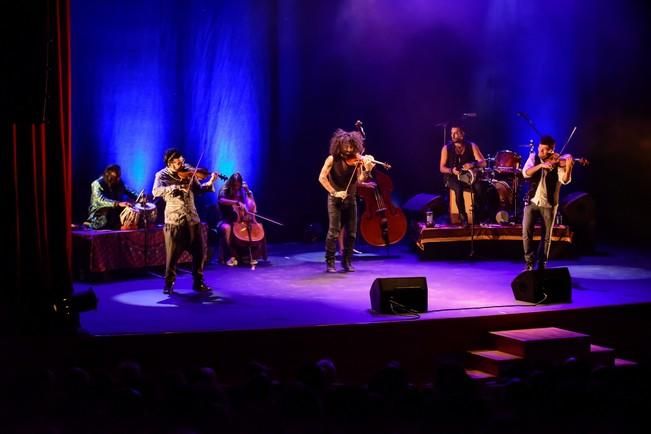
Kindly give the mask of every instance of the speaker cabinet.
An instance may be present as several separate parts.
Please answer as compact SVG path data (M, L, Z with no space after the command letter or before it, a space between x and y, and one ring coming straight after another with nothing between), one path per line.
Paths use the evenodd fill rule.
M550 268L542 270L525 271L521 273L513 280L511 284L514 296L516 300L534 303L564 303L571 302L571 277L568 268L564 267Z
M589 194L584 192L573 192L560 199L559 208L561 213L566 222L570 225L576 226L594 224L596 217L596 209L595 202Z
M372 310L376 312L389 314L404 313L409 311L424 312L428 311L428 294L426 277L398 277L396 278L376 278L373 283L370 290L370 297Z
M584 252L593 252L595 248L596 232L596 208L594 200L588 193L582 192L575 192L560 199L559 210L563 218L563 222L571 227L574 234L574 242L579 251Z
M431 210L435 208L440 207L442 203L442 197L439 195L424 193L419 193L412 197L403 204L401 208L406 212L419 215L423 215L427 210Z

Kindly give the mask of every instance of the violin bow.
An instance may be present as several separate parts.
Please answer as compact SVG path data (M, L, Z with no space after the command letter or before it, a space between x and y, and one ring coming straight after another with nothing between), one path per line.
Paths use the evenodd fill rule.
M248 211L246 212L251 215L252 215L257 218L261 218L262 219L270 222L280 226L284 226L284 224L269 218L262 216L259 214Z
M243 213L251 215L257 218L261 218L262 219L270 222L280 226L284 226L284 224L269 218L253 212L246 209L246 205Z
M364 140L366 139L366 135L364 130L363 128L363 124L361 120L357 120L354 125L358 129ZM347 193L349 189L353 179L355 176L357 172L358 167L360 166L359 162L355 164L355 168L349 180L345 191Z
M563 155L563 152L566 147L569 143L577 129L577 128L575 125L574 127L565 143L558 154Z
M188 191L189 191L194 180L196 176L197 171L199 167L200 161L202 160L205 150L204 148L201 153L193 172L192 175L188 184Z

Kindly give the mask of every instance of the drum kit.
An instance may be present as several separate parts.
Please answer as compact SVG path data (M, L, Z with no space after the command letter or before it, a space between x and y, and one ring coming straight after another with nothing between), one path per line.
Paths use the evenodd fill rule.
M519 188L522 180L521 165L522 160L519 153L509 150L501 150L492 157L488 155L486 159L488 167L475 171L463 171L459 176L459 180L469 185L478 182L485 184L481 190L485 193L484 204L485 212L491 221L500 224L507 224L514 223L518 215L518 200Z

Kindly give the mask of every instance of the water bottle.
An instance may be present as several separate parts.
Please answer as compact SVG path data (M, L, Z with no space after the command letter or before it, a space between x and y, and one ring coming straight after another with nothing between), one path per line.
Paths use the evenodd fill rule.
M426 227L432 227L433 225L433 214L432 210L427 210L426 213Z

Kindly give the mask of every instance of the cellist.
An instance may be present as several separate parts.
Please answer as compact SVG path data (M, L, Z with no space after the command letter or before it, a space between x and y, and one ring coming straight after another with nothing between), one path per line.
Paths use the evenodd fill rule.
M230 258L224 262L229 266L234 266L238 265L237 250L234 244L233 225L238 219L240 215L245 214L249 212L253 213L257 212L255 200L252 192L240 173L236 172L230 176L226 183L222 187L218 196L218 203L222 218L218 225L220 236L220 243L224 258Z
M321 170L318 180L328 193L328 200L327 204L329 225L325 246L326 272L332 273L336 272L335 263L335 252L340 231L345 228L346 234L342 259L342 266L344 271L349 272L355 271L351 262L357 229L356 181L362 182L366 181L375 164L372 155L362 156L364 140L360 132L355 131L349 132L338 128L331 137L329 153Z

